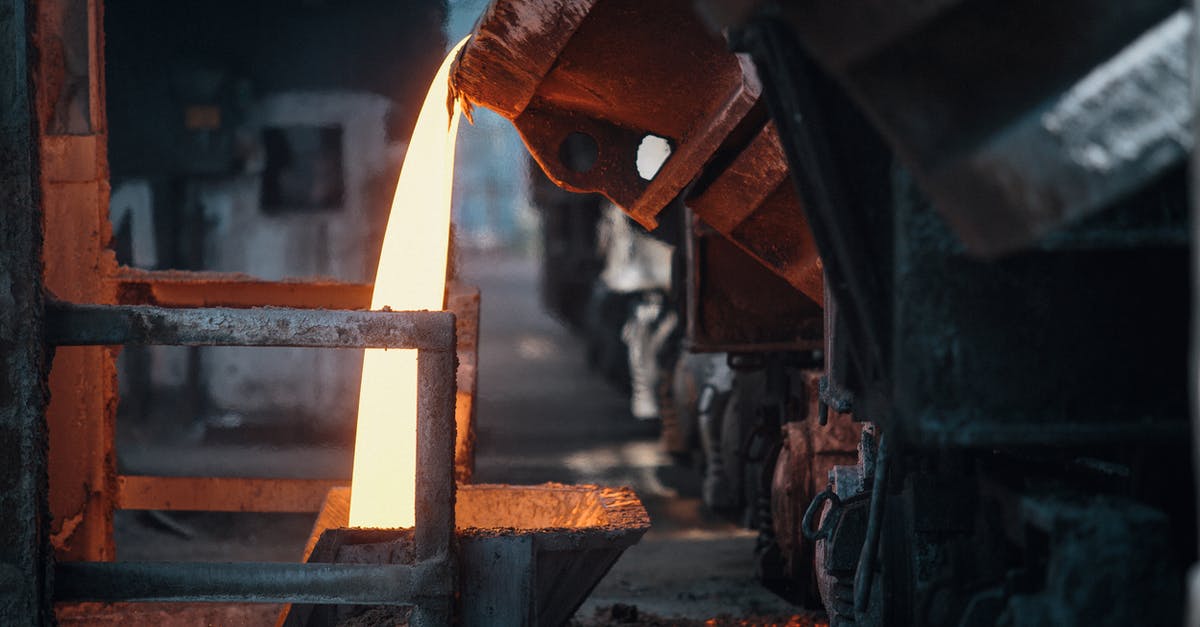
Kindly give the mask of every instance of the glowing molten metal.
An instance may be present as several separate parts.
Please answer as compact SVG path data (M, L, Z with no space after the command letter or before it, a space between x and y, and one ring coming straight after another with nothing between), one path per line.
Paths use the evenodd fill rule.
M467 39L463 39L449 52L429 88L408 147L391 208L373 292L372 310L439 310L443 308L448 251L455 144L460 110L456 102L447 121L448 78L453 60ZM384 528L411 527L414 523L416 460L417 367L416 350L365 350L356 437L349 522L351 526Z

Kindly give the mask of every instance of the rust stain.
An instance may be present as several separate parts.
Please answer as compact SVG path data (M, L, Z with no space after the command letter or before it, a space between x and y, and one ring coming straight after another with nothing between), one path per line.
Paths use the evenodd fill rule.
M52 546L57 550L64 550L68 548L72 537L76 530L83 521L84 517L82 511L72 516L65 518L57 518L54 525L59 527L60 531L52 534L51 539Z

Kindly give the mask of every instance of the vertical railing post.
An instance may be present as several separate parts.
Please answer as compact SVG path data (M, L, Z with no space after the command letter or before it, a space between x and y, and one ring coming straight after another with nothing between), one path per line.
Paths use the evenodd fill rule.
M445 564L445 580L439 591L443 594L419 600L413 612L412 623L415 627L432 627L450 624L452 609L451 605L456 573L451 545L454 539L455 525L455 481L454 476L456 356L456 340L441 350L421 350L418 355L418 389L415 521L414 541L417 561L440 560ZM446 314L445 318L452 336L454 332L454 315Z

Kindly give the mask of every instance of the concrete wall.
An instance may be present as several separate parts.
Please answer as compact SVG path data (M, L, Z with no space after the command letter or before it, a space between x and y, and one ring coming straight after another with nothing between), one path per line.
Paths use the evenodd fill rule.
M194 183L196 201L202 206L207 227L203 257L205 270L248 273L265 279L318 276L353 282L373 281L382 231L406 143L389 139L385 128L394 103L382 96L365 92L330 91L326 92L294 92L269 95L254 107L247 135L268 127L337 127L342 129L342 167L345 192L341 208L293 213L265 214L260 205L262 174L261 146L257 146L244 175L201 179Z
M429 80L445 48L442 23L447 8L442 0L358 0L296 3L283 0L161 3L149 0L128 0L112 7L107 19L110 117L112 125L115 248L122 263L148 268L235 272L272 280L318 277L351 282L372 282L384 227L406 141ZM296 434L352 434L361 359L357 352L328 350L154 347L128 350L121 357L122 423L139 420L168 437L205 430L205 426L259 426L291 438ZM342 195L332 207L263 206L268 151L264 130L296 128L339 128Z
M266 214L260 205L261 170L223 179L206 179L196 183L195 196L204 209L206 232L203 261L206 270L241 272L269 280L316 276L351 282L373 282L381 236L405 144L388 140L385 124L393 103L381 96L362 92L282 93L264 99L252 116L257 127L337 126L342 129L343 176L345 192L341 209L284 214ZM283 421L300 417L318 432L338 431L355 412L362 355L358 351L283 349L225 348L203 352L204 384L214 411L228 421L253 420L253 415ZM168 385L171 381L156 378L157 385Z
M231 175L197 177L186 181L184 195L204 217L200 266L209 271L242 273L274 281L318 277L365 284L373 281L381 240L405 143L388 138L387 123L395 105L387 98L370 92L330 91L272 94L254 105L236 134L245 138L245 170ZM197 361L189 349L170 347L147 348L149 383L161 396L180 398L193 377L205 398L201 407L181 407L198 414L193 419L173 417L181 428L210 425L236 427L244 424L290 426L306 433L344 435L355 412L361 359L359 351L239 348L202 349ZM264 128L335 127L341 130L342 178L345 190L339 207L329 209L267 212L262 205L264 154L261 138ZM126 383L121 392L127 399L140 392ZM137 229L129 229L137 252ZM130 212L131 219L146 212Z

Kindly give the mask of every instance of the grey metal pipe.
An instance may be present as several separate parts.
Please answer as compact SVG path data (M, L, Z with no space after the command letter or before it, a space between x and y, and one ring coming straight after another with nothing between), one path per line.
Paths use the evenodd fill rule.
M856 615L864 613L869 603L874 570L882 527L886 497L889 458L887 450L888 438L886 433L880 436L874 472L874 480L869 508L866 536L860 555L854 579L854 607Z
M395 565L252 563L142 562L85 562L56 564L54 576L55 601L120 601L223 602L400 605L420 604L431 598L448 598L451 592L447 575L448 559L408 565Z
M415 547L417 560L428 560L449 554L455 531L455 503L454 450L456 439L455 403L456 385L456 353L438 353L423 351L418 354L417 434L415 504Z
M246 309L226 308L166 308L145 306L78 304L55 302L46 306L47 341L54 345L150 345L366 348L396 348L435 351L455 351L454 315L440 311L399 312L304 309L266 307Z
M443 572L443 586L452 590L458 575L455 568L454 549L456 486L454 475L454 462L456 435L455 403L457 355L453 352L421 351L418 355L418 402L414 541L417 561L440 561L449 565ZM428 599L416 605L410 622L415 627L430 627L450 624L452 595L448 594L441 597Z

